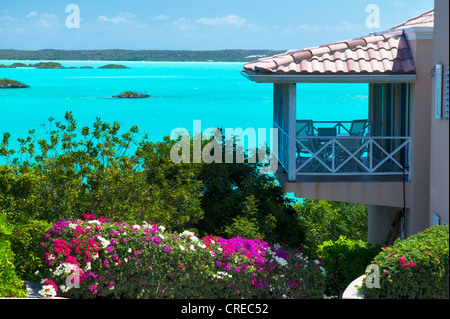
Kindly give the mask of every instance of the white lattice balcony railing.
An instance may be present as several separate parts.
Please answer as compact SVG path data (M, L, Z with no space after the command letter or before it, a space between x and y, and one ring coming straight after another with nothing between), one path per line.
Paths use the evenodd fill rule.
M410 145L411 141L410 137L381 137L359 136L300 136L296 138L296 175L404 175L409 179L410 171L409 167L410 149Z

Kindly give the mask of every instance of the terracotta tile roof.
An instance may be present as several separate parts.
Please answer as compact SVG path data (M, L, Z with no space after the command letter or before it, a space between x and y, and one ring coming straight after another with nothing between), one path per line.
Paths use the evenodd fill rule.
M434 25L434 9L431 9L421 14L395 26L389 30L396 30L408 28L413 27L433 27Z
M407 27L416 26L432 26L433 22L434 10L430 10L386 31L343 41L300 50L292 50L282 54L264 58L244 64L244 70L257 74L415 74L415 67L412 55L405 36L402 30Z

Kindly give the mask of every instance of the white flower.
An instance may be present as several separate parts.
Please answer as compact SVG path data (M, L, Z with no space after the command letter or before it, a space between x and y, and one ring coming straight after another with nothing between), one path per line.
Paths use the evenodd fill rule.
M164 232L166 228L164 226L160 226L158 227L159 231Z
M287 266L287 261L284 259L280 257L274 256L273 255L273 259L278 262L281 266Z
M66 292L71 288L64 286L66 285L61 285L60 288L62 292Z
M193 244L191 244L190 247L191 250L195 250L195 248Z
M75 229L77 226L77 224L73 223L69 223L68 227L71 228Z
M53 286L51 285L44 285L40 291L39 292L40 295L44 297L54 297L56 296L56 292Z
M187 237L185 238L194 237L195 235L195 234L187 230L183 231L183 233L180 233L179 236L182 237Z
M109 241L106 239L100 236L96 237L99 239L101 243L103 248L105 249L106 248L110 245L110 241Z
M87 222L90 224L94 224L101 225L100 221L98 220L91 220Z
M204 243L198 242L198 246L203 249L206 248L206 245L202 244Z
M164 240L165 238L162 234L158 234L158 238L159 237Z
M91 264L92 263L88 262L87 261L86 266L84 269L86 271L92 270L91 269Z
M182 250L186 249L181 245L179 245L179 248Z
M74 272L78 272L79 271L79 267L76 265L67 263L63 263L59 265L53 273L55 276L59 276L63 274L66 276Z
M136 229L140 229L141 226L139 225L133 225L132 227Z
M127 251L129 252L127 253L131 253L132 251L130 247Z

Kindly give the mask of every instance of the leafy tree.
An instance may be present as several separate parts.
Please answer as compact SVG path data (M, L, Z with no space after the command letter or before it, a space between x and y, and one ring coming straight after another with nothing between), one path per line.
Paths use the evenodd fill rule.
M48 139L37 139L33 130L27 138L19 139L20 147L17 152L9 147L9 134L5 133L0 149L0 156L5 157L7 165L0 167L0 207L10 220L16 223L26 223L28 219L53 221L61 219L76 219L88 212L95 215L128 222L152 221L174 230L195 229L203 233L229 237L240 236L259 238L271 242L282 242L298 246L303 237L292 202L285 194L273 176L260 173L261 163L250 163L246 153L244 163L224 163L227 149L223 143L220 151L223 161L210 163L193 161L195 141L196 137L189 137L188 144L191 151L187 162L177 163L172 162L171 153L178 140L172 140L167 137L161 142L151 143L145 135L138 141L139 130L134 126L124 133L120 133L120 123L110 124L97 119L92 127L79 128L71 113L67 111L64 122L57 122L51 117L47 125L43 125L48 134ZM235 140L231 150L235 156L237 149ZM203 148L213 140L200 141Z
M92 128L84 127L79 130L76 122L71 113L67 111L64 122L54 122L53 118L49 118L49 126L43 125L47 129L48 140L35 138L33 129L27 139L19 139L20 147L18 152L9 148L9 134L5 133L0 149L0 154L6 158L7 165L0 168L0 207L10 220L20 223L32 218L53 221L60 219L77 219L87 212L121 221L134 221L149 220L162 223L167 227L182 228L194 225L203 216L199 201L201 196L201 182L194 179L196 166L178 165L171 162L168 154L174 142L167 139L158 143L149 142L146 135L139 141L135 140L139 130L135 127L120 135L120 124L116 122L111 125L97 119Z
M338 240L340 236L344 236L350 240L358 240L367 241L367 229L368 224L367 209L366 205L355 203L336 202L330 201L305 199L300 203L295 206L299 219L299 223L305 232L304 247L310 255L316 255L319 245L326 241L334 241Z
M273 175L263 174L259 171L265 165L260 162L253 163L248 159L254 150L251 150L244 155L244 163L226 163L227 153L227 140L222 143L222 163L215 162L202 166L200 177L204 185L202 201L202 207L205 214L204 219L200 222L199 229L205 233L212 233L226 237L246 236L246 238L259 238L272 243L281 242L298 247L304 237L302 230L299 226L295 210L292 205L292 200L287 197ZM235 138L228 149L233 151L232 158L236 159L239 150L237 141Z

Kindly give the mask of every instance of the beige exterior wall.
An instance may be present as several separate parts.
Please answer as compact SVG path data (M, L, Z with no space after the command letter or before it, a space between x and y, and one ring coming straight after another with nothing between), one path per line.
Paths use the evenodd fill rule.
M288 182L286 174L280 174L278 179L287 193L294 193L296 197L303 198L327 200L345 202L351 202L371 205L375 205L399 207L403 207L403 183L401 182L312 182ZM405 185L406 195L406 207L410 208L410 189L411 185L407 182Z
M431 115L429 107L431 98L431 80L430 75L432 67L433 45L433 28L410 28L409 30L405 30L414 59L416 66L416 81L412 86L411 95L411 108L410 129L412 141L411 158L411 190L410 188L411 208L407 223L407 231L406 236L412 235L429 227L429 207L430 203L429 198L430 183L429 170L430 165Z
M368 242L372 244L377 244L384 245L390 230L392 231L395 229L391 226L394 220L397 212L403 208L398 207L375 205L368 205ZM406 209L407 220L409 216L409 209Z
M433 225L433 215L437 214L441 217L441 221L449 223L449 120L445 119L436 119L434 116L434 109L435 97L432 93L429 112L431 117L431 147L430 170L430 198L429 219L430 225ZM433 53L433 65L440 64L445 66L449 65L449 0L435 0L435 23Z

